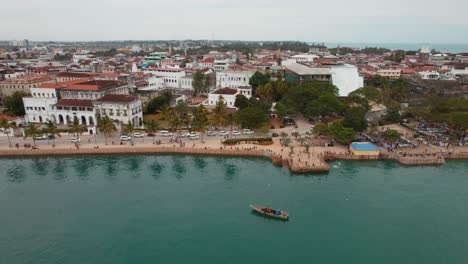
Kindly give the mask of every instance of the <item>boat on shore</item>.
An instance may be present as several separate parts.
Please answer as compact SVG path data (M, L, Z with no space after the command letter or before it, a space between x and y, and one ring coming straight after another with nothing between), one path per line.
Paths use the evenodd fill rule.
M262 207L258 206L250 205L251 209L256 212L263 215L270 217L284 220L288 220L289 219L289 215L287 212L267 207Z

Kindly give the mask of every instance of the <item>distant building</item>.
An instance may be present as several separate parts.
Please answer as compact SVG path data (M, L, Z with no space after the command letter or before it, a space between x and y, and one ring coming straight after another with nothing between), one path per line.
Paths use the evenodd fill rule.
M224 72L217 72L216 75L216 87L224 87L235 88L249 86L250 78L253 76L254 72L252 71L226 71Z
M12 95L14 92L19 91L24 92L29 94L31 92L31 88L35 88L42 84L47 83L55 83L55 80L46 75L35 75L31 76L26 76L19 78L14 78L8 79L0 82L0 98Z
M210 106L216 106L217 103L220 98L222 98L226 107L233 108L235 108L235 104L236 96L241 94L247 97L248 98L250 98L252 94L252 90L251 87L242 87L240 88L220 88L215 90L208 95L208 100L207 105Z
M401 76L401 70L399 69L379 69L376 73L377 75L388 78L393 79L399 79Z

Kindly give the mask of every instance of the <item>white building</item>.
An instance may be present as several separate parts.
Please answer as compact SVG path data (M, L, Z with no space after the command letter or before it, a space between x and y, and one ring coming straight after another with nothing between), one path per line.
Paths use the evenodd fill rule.
M32 122L45 123L52 120L54 112L54 106L57 102L59 95L58 90L59 86L50 84L45 84L41 86L43 88L31 88L31 97L24 97L23 100L25 111L25 117L28 122Z
M111 118L118 125L126 124L131 121L136 127L142 127L142 107L140 99L128 95L128 87L116 81L83 80L82 82L51 84L44 84L37 88L32 88L32 96L23 98L26 114L27 122L38 123L44 123L51 121L60 125L69 125L76 117L81 125L87 126L88 132L91 134L96 133L96 125L98 118L104 114L108 114Z
M229 61L228 59L224 59L222 60L215 60L213 63L213 67L214 71L218 72L222 71L226 71L229 67Z
M420 72L418 73L421 78L421 79L426 80L439 80L440 78L440 73L436 71L423 71L425 72Z
M136 81L135 84L137 88L137 90L142 91L155 91L165 89L165 82L164 77L151 74L148 75L150 76L141 81Z
M240 88L221 88L217 89L210 93L209 92L207 103L208 106L216 106L217 102L222 98L226 107L233 108L235 108L235 104L236 96L241 94L247 97L248 98L250 98L252 93L252 89L249 87L244 87Z
M342 65L335 65L331 66L331 70L332 76L331 75L332 84L336 86L339 90L339 96L348 96L348 94L364 86L364 78L360 75L359 75L357 67L353 65L347 64Z
M179 88L183 90L192 90L193 88L192 84L193 80L193 75L188 75L180 78L180 86Z
M107 94L99 99L95 101L94 105L96 114L98 118L106 115L110 117L115 123L122 124L127 124L131 122L135 127L143 127L143 119L142 104L140 100L135 97L129 95L119 94Z
M156 76L163 77L164 82L166 88L177 88L181 87L180 80L182 77L186 76L186 73L184 69L176 68L155 68L144 72L146 73L150 73Z
M249 86L249 82L251 77L253 76L254 72L248 71L227 71L223 72L217 72L216 75L216 87L224 87L235 88Z

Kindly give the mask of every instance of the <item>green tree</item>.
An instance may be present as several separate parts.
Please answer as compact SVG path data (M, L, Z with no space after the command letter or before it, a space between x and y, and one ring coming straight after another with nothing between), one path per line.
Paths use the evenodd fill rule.
M193 76L192 86L193 90L193 94L194 96L208 92L207 91L208 84L207 82L204 73L200 70L196 70Z
M268 76L257 71L252 76L249 81L249 83L252 87L254 93L257 88L258 86L267 84L269 82L269 78L267 77Z
M226 108L224 102L224 98L221 96L220 96L213 110L211 115L210 116L210 122L216 126L221 126L225 124L227 115Z
M293 131L291 134L295 139L296 141L300 135L301 134L297 131Z
M316 123L313 129L313 133L317 136L328 136L330 135L330 131L328 125L323 123Z
M25 114L24 104L23 101L23 97L29 95L21 91L16 91L10 96L5 96L3 99L3 103L7 114L17 116L24 116Z
M160 118L163 120L165 120L169 118L171 111L171 107L170 109L169 105L164 105L164 107L163 105L159 111L158 111L160 115Z
M468 113L464 112L454 112L449 114L449 123L455 133L459 138L461 140L466 137L466 132L468 129Z
M206 131L208 124L208 117L209 113L207 109L201 104L193 111L193 115L192 128L195 131L200 132L201 136L202 141L203 140L203 136Z
M27 127L24 130L24 138L30 138L30 136L33 140L33 144L36 145L35 136L39 135L41 132L41 130L35 125L31 123L29 123Z
M238 108L238 109L242 109L248 107L249 105L249 99L243 95L241 94L240 94L236 96L236 98L234 106Z
M159 126L159 124L154 120L152 120L148 122L145 122L145 127L146 131L150 133L154 133L158 130ZM153 134L153 145L155 142L155 137Z
M123 129L123 133L130 136L132 135L134 131L134 127L131 121L126 124L125 124Z
M110 117L106 115L106 116L103 117L98 119L97 126L101 134L102 132L105 138L105 143L107 146L107 138L117 131L117 129L114 123Z
M262 109L257 107L249 107L242 109L237 112L237 118L239 122L243 128L249 128L253 129L261 127L265 125L268 121L267 113Z
M282 131L281 133L280 131L280 136L283 141L288 135L286 132Z
M343 121L343 125L346 127L351 128L355 131L361 132L365 130L367 128L368 124L368 123L365 117L366 110L364 108L360 107L351 107L346 110Z
M53 143L55 146L55 138L57 137L61 137L61 135L57 127L53 122L49 120L46 124L45 130L44 131L48 136L52 136L53 138Z
M8 140L9 144L9 147L12 147L11 140L9 134L11 128L13 127L12 124L10 124L8 120L4 119L0 119L0 132L1 132L7 135Z
M287 137L283 139L282 142L285 146L289 146L290 142L291 144L291 139Z
M353 129L344 127L342 121L338 121L333 123L329 126L329 129L332 135L336 141L343 144L347 144L351 143L354 139L355 137L355 133Z
M169 114L169 119L168 121L170 126L172 130L177 131L180 126L184 124L184 120L181 118L181 114L180 116L175 109L172 109Z
M147 104L145 109L146 111L145 112L150 114L151 113L155 113L162 109L164 107L169 105L172 98L171 96L167 96L166 94L164 95L158 96L151 99Z
M391 142L393 143L397 141L401 138L401 135L397 130L389 129L384 132L383 132L382 136L386 141Z
M401 117L399 111L400 110L396 107L389 107L385 116L384 117L384 121L388 123L397 123L400 121Z
M73 121L72 123L68 125L68 128L69 134L73 134L79 141L79 136L83 134L86 130L87 131L86 127L80 124L79 125L79 121L78 117L74 116Z

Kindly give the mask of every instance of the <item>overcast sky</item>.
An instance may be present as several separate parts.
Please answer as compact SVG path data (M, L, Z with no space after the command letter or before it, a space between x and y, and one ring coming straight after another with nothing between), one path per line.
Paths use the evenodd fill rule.
M19 39L42 40L110 40L205 39L274 40L292 40L329 42L458 43L468 43L468 0L327 0L236 0L232 1L222 0L41 0L18 0L14 1L0 0L0 39L5 40Z

